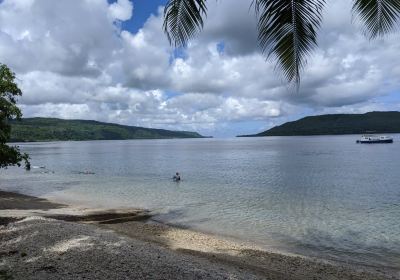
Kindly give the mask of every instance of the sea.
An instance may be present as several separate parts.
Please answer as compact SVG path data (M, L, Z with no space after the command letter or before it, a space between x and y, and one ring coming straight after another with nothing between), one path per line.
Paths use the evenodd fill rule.
M374 267L400 268L400 135L394 135L394 144L356 144L357 135L340 136L310 136L218 139L186 139L63 142L18 143L22 151L30 154L32 166L31 172L17 167L0 170L0 189L62 201L84 206L114 208L123 207L146 208L154 212L153 221L160 222L248 242L269 250ZM181 174L182 181L176 183L171 179L177 171Z

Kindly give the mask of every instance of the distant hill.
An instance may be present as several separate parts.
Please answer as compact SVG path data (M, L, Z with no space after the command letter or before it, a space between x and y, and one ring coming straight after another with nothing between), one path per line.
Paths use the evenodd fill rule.
M121 125L88 120L68 120L53 118L25 118L19 121L11 121L12 129L11 138L11 142L25 142L48 141L64 141L73 140L77 141L86 140L116 140L139 139L157 139L180 138L204 138L196 132L182 131L173 131L161 129L156 129Z
M330 135L353 134L361 134L369 132L382 133L400 133L400 112L394 111L388 112L371 112L363 114L331 114L305 117L296 121L288 122L257 134L251 135L243 135L237 137L280 136L291 136L314 135Z

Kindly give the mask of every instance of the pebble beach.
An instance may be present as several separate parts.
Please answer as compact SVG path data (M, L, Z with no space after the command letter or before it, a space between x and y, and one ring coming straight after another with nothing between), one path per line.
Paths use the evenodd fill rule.
M151 213L145 210L135 209L80 209L39 198L7 192L0 192L0 279L400 279L399 271L366 267L359 267L263 250L254 246L203 233L151 222Z

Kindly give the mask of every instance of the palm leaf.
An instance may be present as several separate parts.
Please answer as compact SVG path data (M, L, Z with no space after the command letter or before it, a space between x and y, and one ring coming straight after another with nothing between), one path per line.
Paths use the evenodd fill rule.
M169 0L164 9L164 29L171 44L175 44L175 47L181 46L185 46L189 40L195 36L203 27L203 16L205 16L207 11L206 0Z
M320 26L322 18L322 11L325 4L325 0L255 0L254 2L258 19L258 40L263 52L266 53L268 58L274 56L277 60L277 66L282 69L284 76L289 82L293 82L298 86L300 83L300 72L306 63L306 59L317 45L317 31Z
M353 12L358 15L365 25L364 33L368 35L372 39L380 37L393 30L396 24L399 19L400 13L400 0L355 0L353 6Z

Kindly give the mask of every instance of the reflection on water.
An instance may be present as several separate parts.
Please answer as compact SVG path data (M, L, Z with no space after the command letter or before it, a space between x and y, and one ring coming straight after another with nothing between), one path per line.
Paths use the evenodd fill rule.
M46 166L46 170L34 169L30 172L14 168L1 171L0 188L96 206L113 207L143 207L157 210L160 214L155 218L161 221L210 232L232 236L268 247L303 254L344 261L400 267L400 173L397 168L400 155L400 141L386 145L365 145L355 144L356 136L323 136L319 137L281 137L259 138L111 141L41 143L20 145L23 150L31 154L33 166ZM171 179L177 170L182 174L182 182L176 183Z

